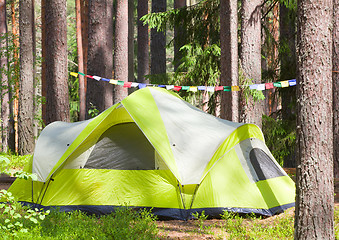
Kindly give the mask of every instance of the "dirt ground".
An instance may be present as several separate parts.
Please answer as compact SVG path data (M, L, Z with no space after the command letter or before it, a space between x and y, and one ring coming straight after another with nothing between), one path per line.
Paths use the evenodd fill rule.
M195 220L184 221L176 220L157 221L157 225L159 230L159 237L162 239L172 239L170 240L179 239L188 239L192 240L201 239L228 239L228 235L225 231L221 230L224 223L224 220L213 219L204 221L204 228L209 230L207 231L200 231L199 223ZM281 214L271 217L260 220L260 223L264 224L274 220L274 219L283 217L287 214L294 214L294 208L292 208ZM0 179L0 189L8 189L14 179L8 178L2 176ZM335 179L334 185L335 185L334 192L335 190L335 207L339 209L339 179ZM291 173L287 168L286 173Z

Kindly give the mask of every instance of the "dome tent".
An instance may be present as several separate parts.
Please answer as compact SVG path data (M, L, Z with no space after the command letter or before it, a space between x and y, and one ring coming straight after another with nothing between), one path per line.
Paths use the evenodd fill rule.
M49 125L40 133L31 162L26 170L37 175L37 181L17 179L9 189L21 202L46 207L57 207L64 211L79 209L90 213L105 214L120 206L128 206L138 208L152 208L152 212L160 217L168 217L178 219L189 219L192 213L205 211L209 216L218 217L224 210L245 213L256 213L264 215L272 215L294 206L295 190L294 183L276 162L265 144L262 132L256 125L230 122L205 113L186 102L177 95L161 88L150 88L138 90L93 119L75 123L55 122Z

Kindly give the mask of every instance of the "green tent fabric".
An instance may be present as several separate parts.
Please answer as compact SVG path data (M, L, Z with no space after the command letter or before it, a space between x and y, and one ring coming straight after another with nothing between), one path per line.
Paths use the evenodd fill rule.
M80 209L91 213L100 214L108 213L120 206L128 206L136 208L151 208L157 216L181 219L190 218L192 213L205 211L209 216L218 217L224 210L245 213L256 213L266 215L272 215L295 205L295 184L277 163L265 144L262 132L256 125L231 122L217 118L202 111L181 99L178 95L161 88L150 87L138 90L93 119L75 123L56 122L49 125L42 131L37 141L33 157L25 170L37 175L38 181L17 179L9 189L22 203L48 208L57 207L64 211Z

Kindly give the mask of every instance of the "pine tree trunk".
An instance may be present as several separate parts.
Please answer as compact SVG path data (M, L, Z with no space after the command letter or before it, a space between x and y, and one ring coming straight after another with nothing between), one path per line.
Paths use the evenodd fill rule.
M134 29L135 25L134 14L134 0L128 0L128 80L129 82L133 82L135 81L134 72Z
M82 33L82 25L81 4L81 0L76 0L75 9L76 7L76 31L77 43L78 63L78 71L84 73L84 59L83 54ZM86 95L85 82L85 78L84 76L79 74L79 120L81 121L85 120L86 112Z
M16 7L18 3L17 0L13 0L11 3L11 8L12 30L12 34L14 38L13 40L14 50L13 48L14 65L14 69L19 69L19 42L18 25L16 15ZM20 77L17 70L15 73L13 74L14 84L15 97L13 101L13 107L14 129L14 142L15 150L17 153L18 145L18 108L19 102L18 104L19 94L19 87Z
M45 43L46 53L45 59L46 75L46 123L50 123L56 121L63 121L70 122L68 83L67 54L67 23L66 4L66 0L45 1L45 15L46 27L45 31L46 35Z
M332 102L332 19L333 9L332 0L321 1L301 0L298 3L298 13L297 54L298 58L297 63L297 79L298 83L297 108L298 115L297 120L297 149L296 201L295 224L295 239L302 240L323 239L330 240L334 239L333 206L334 202L333 181L333 125Z
M165 32L157 32L157 30L153 28L151 30L151 47L150 45L151 51L151 74L162 74L166 73L166 36ZM152 12L165 12L166 10L166 0L152 0Z
M220 86L239 86L238 77L238 40L237 29L238 25L237 6L237 1L229 0L220 0L220 45L221 49L220 66ZM238 92L221 92L221 100L220 109L221 107L220 117L231 121L238 122L239 120L239 96Z
M88 53L87 74L94 75L110 79L112 78L113 62L113 4L111 0L91 0L89 3L89 18L88 41ZM96 80L87 78L86 110L89 110L92 105L101 112L113 105L113 85L107 82L101 81L96 81ZM127 21L125 23L127 26ZM126 43L127 45L127 38Z
M1 119L0 123L1 131L0 145L1 145L0 151L7 152L9 145L9 138L10 134L9 130L10 124L10 87L8 79L8 65L7 50L8 52L7 43L7 33L6 10L6 0L0 0L0 81L0 85Z
M333 71L334 69L333 76L333 108L334 142L334 177L339 179L339 0L333 0L334 2L333 7L334 11L333 15L334 17L333 40Z
M19 20L20 38L20 87L19 102L18 125L18 151L19 155L32 154L34 147L33 118L34 116L33 98L34 90L33 83L34 73L33 66L34 62L33 53L33 33L32 29L34 24L32 21L33 4L33 0L21 0L20 3L19 10L20 16Z
M138 5L137 9L138 13L138 42L137 40L138 46L138 82L144 83L148 83L150 81L146 81L145 76L149 74L149 42L148 25L143 25L143 22L139 20L144 15L148 14L148 0L138 0Z
M41 94L44 99L45 99L44 103L42 103L42 120L45 125L47 124L47 120L46 105L47 93L46 66L46 29L45 10L46 0L41 0L41 46L42 50L41 55L42 59L41 60Z
M261 0L242 0L241 15L241 49L240 53L241 65L243 73L245 78L251 81L256 84L261 83ZM253 123L261 127L262 123L263 105L262 101L255 102L251 97L246 101L246 100L243 94L241 97L241 105L240 122Z
M88 28L89 4L89 0L82 0L81 2L80 0L81 6L81 25L82 31L81 29L82 36L83 54L83 58L84 58L83 62L84 66L84 73L87 73L87 65L88 47ZM86 79L84 83L85 87L85 91L86 93L87 86L87 82Z
M128 82L128 24L126 24L128 21L128 0L117 0L116 20L115 27L115 36L114 59L114 79L121 81ZM128 96L128 89L121 86L115 86L114 91L114 103L120 102L123 99Z

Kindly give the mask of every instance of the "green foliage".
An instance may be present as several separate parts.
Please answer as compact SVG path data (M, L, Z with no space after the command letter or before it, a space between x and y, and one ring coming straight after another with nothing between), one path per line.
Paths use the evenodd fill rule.
M0 152L0 164L2 160L4 163L4 165L1 164L2 167L8 169L23 169L24 167L29 161L32 156L30 155L23 155L23 156L16 154L12 153L9 151L6 153L4 153ZM5 159L9 160L8 161L8 162L4 160ZM0 166L0 173L2 169Z
M52 211L50 215L46 217L46 220L41 223L41 236L53 239L131 239L156 239L156 235L158 231L155 221L155 217L148 210L142 210L139 212L133 210L126 207L118 208L113 214L102 216L98 219L95 215L90 216L78 211L68 213L55 211Z
M265 97L261 91L253 89L250 89L249 86L253 84L252 79L247 79L243 72L241 66L239 66L239 84L241 89L241 93L243 98L246 102L247 105L249 98L252 98L254 102L255 102L266 99L265 98Z
M49 211L43 212L36 208L34 210L32 209L23 208L19 203L15 201L13 195L5 190L0 190L0 200L5 203L0 203L0 228L6 235L11 236L16 236L19 232L23 233L27 233L29 229L38 224L45 219L45 216L49 214Z
M180 50L181 58L172 63L176 65L180 63L175 73L171 75L167 75L167 81L162 84L172 84L186 86L216 86L220 73L220 54L219 19L219 2L215 0L209 1L202 1L194 6L171 10L164 12L146 14L141 20L145 23L149 24L150 28L155 28L159 31L165 31L169 29L174 30L175 27L185 29L180 39L183 44ZM178 93L186 100L191 102L196 105L201 105L202 99L202 94L199 95L197 100L197 94L193 94L189 92L181 91ZM211 100L216 98L216 94L209 94L210 101L209 110L210 114L214 111L215 107ZM169 43L168 47L173 44L175 39L173 38Z
M88 111L88 116L89 114L90 118L92 118L98 115L99 115L100 111L95 107L97 106L95 106L91 103L90 102L90 107Z
M283 121L279 119L275 119L269 116L263 115L263 122L262 129L266 140L266 144L279 164L283 167L285 157L293 155L295 153L296 135L296 130L295 121Z
M209 231L212 226L207 227L207 226L204 225L204 222L208 219L208 215L205 215L205 211L203 211L199 214L198 212L192 213L193 218L197 220L197 224L199 228L199 231L202 233L209 232Z
M287 214L281 217L278 217L274 219L267 224L264 224L262 217L257 217L253 214L247 215L243 217L235 213L225 211L220 217L225 220L225 224L223 227L228 234L229 232L229 239L268 239L266 240L275 239L293 239L294 227L293 223L294 221L293 215L289 215Z

